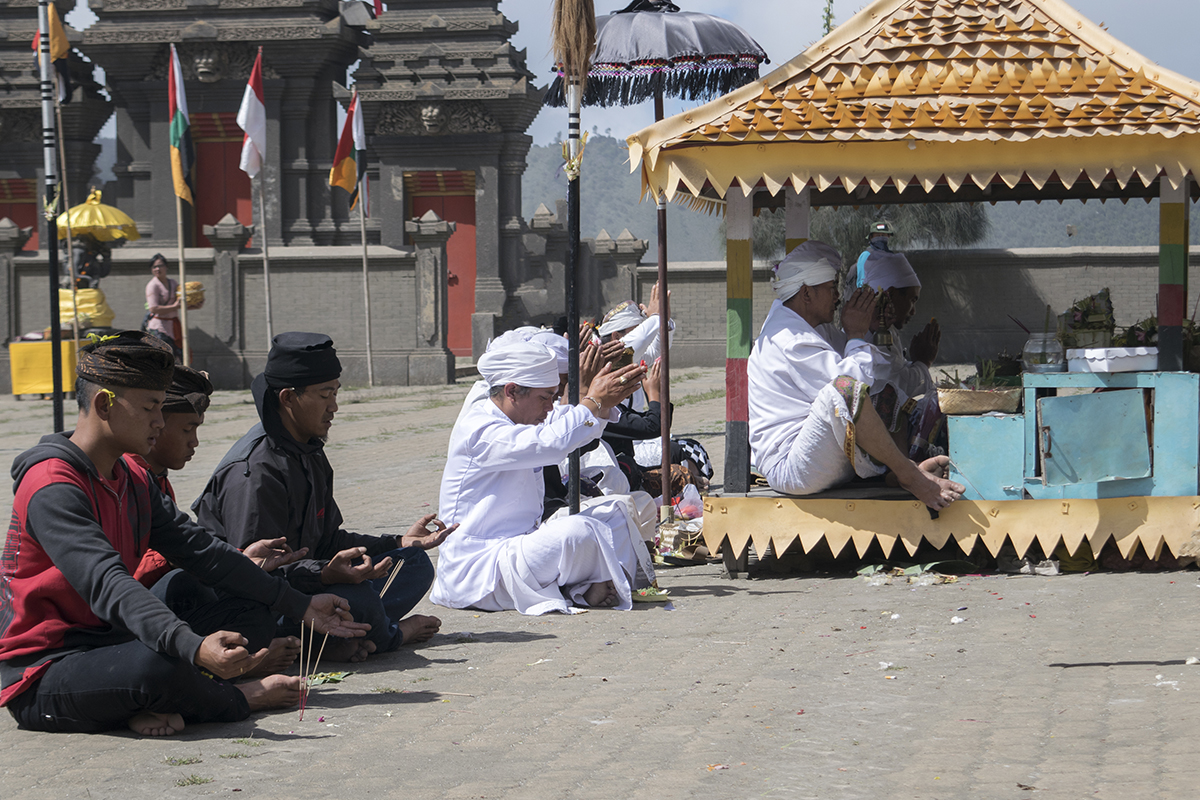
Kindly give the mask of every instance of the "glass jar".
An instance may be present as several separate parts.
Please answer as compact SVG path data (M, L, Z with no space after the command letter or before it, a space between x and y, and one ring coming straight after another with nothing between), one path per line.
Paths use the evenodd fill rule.
M1033 333L1023 347L1022 358L1023 369L1027 372L1036 373L1062 372L1066 370L1066 365L1064 348L1057 337L1057 333Z

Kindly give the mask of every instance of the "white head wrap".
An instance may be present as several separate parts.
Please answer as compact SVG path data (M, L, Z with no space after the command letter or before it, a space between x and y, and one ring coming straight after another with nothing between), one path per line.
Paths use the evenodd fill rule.
M860 285L866 285L878 290L897 288L921 287L921 283L906 257L902 254L888 251L871 250L862 269L862 277L851 280L849 275L846 282L845 293L847 297Z
M802 286L816 286L836 279L841 266L841 260L836 250L828 244L814 240L808 240L791 251L774 269L775 277L770 283L779 301L786 301L795 295Z
M497 347L499 338L477 362L477 369L490 387L502 386L511 383L530 388L556 388L559 384L558 361L554 353L540 343L515 340Z
M634 301L626 301L608 312L597 331L602 336L606 336L640 325L646 318L639 307Z
M529 338L530 342L541 344L551 351L556 356L559 374L564 374L568 373L569 355L568 339L552 330L540 330Z

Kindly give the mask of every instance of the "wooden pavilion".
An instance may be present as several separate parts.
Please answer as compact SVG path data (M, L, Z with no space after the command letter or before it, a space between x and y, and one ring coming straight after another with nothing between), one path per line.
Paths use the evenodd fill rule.
M953 537L967 551L981 538L994 554L1008 537L1021 555L1035 538L1045 547L1088 540L1094 552L1111 536L1127 554L1140 542L1153 559L1166 543L1175 554L1200 526L1198 486L1180 496L1115 497L1111 486L1069 503L1051 498L961 500L932 522L920 502L788 497L751 493L746 364L758 322L751 319L751 219L756 207L785 207L787 250L807 240L810 208L825 205L1032 200L1160 198L1159 374L1181 371L1188 263L1188 203L1200 194L1194 176L1200 172L1200 84L1161 68L1058 0L876 0L830 34L765 77L711 102L657 123L628 138L633 168L641 167L645 192L725 205L727 225L727 398L724 491L706 502L705 535L711 549L728 538L726 553L744 554L750 540L761 554L769 543L780 554L799 540L806 552L823 538L836 555L851 540L861 554L876 540L888 555L902 541L911 554L923 539L940 546ZM1183 431L1184 462L1199 459L1195 414Z

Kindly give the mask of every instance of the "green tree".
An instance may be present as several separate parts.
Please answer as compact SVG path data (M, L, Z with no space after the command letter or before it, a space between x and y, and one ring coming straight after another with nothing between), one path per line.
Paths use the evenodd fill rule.
M821 207L813 211L810 225L812 237L830 244L841 254L845 264L853 263L866 245L867 232L871 223L880 220L889 220L896 232L892 239L891 249L899 251L921 247L946 249L966 247L986 239L990 229L987 208L980 204L947 203L943 204L911 204L884 206L857 206Z
M833 11L834 0L826 0L825 7L823 13L823 26L824 34L827 35L833 30L834 24L834 9Z

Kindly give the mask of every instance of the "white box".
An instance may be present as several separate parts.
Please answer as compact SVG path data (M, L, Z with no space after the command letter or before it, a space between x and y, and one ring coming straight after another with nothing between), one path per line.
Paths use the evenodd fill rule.
M1158 347L1138 347L1136 348L1105 348L1067 349L1066 354L1068 365L1068 372L1112 373L1117 372L1156 371L1158 364Z

